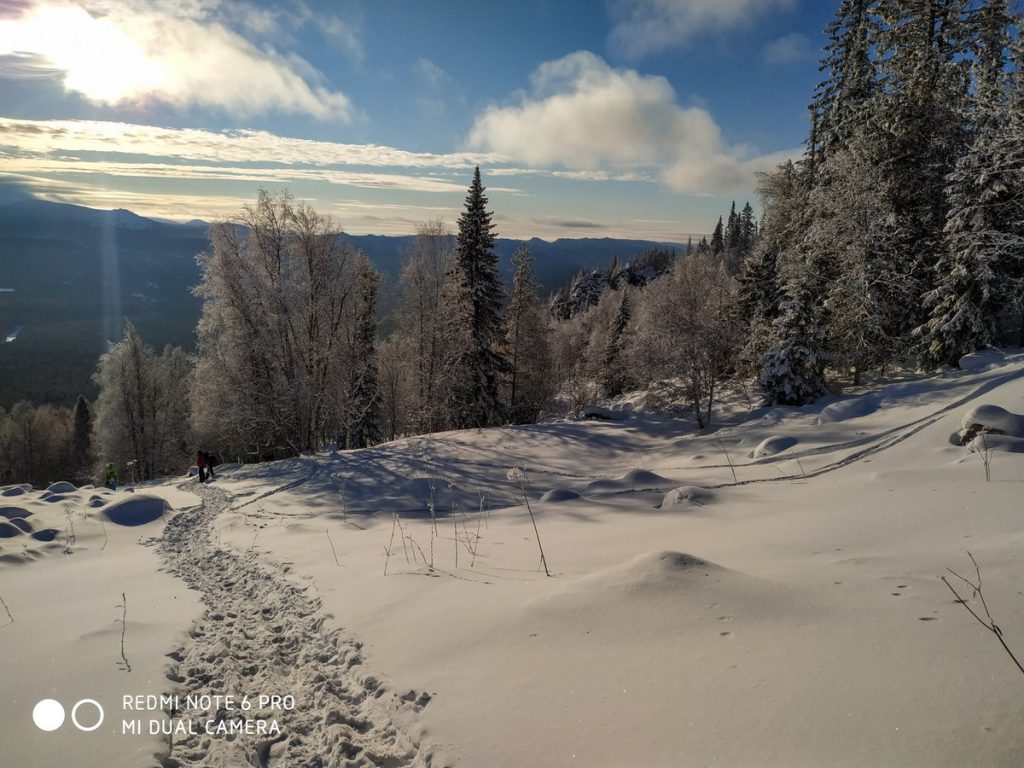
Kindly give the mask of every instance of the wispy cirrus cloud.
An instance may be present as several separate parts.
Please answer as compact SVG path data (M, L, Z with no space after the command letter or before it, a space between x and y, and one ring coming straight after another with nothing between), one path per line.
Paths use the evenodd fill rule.
M195 107L219 110L243 117L272 112L303 114L321 120L351 121L358 113L346 94L331 87L322 73L296 53L277 50L271 42L256 45L228 22L243 17L245 29L261 28L269 34L277 20L244 3L225 4L225 12L220 2L147 3L130 0L35 0L0 16L0 71L58 78L66 89L100 105L139 107L155 101L181 108ZM358 42L348 29L352 47ZM339 25L338 34L347 32Z
M217 131L198 129L183 129L117 122L82 120L24 120L0 117L0 146L37 153L71 153L92 152L225 163L277 163L327 166L331 165L416 168L420 169L439 168L463 169L505 162L505 158L493 153L472 152L440 153L412 152L382 145L344 143L285 137L266 131L240 129Z
M609 0L609 11L615 23L609 36L610 46L629 58L634 59L688 44L699 35L750 23L763 13L795 6L795 0Z
M794 32L773 40L764 47L763 56L766 63L774 65L781 65L813 59L814 51L810 40L805 34Z
M677 191L693 194L714 194L752 190L754 172L769 168L796 153L796 149L762 156L745 146L732 146L723 140L720 129L710 113L701 107L681 107L670 83L664 77L645 75L631 69L615 69L593 53L580 51L544 64L532 75L530 92L521 96L516 105L488 107L476 120L466 141L469 147L511 158L538 169L562 168L555 172L580 179L607 180L617 176L631 180L656 178Z
M287 187L326 202L359 189L370 198L362 208L349 201L340 213L355 215L367 231L385 231L374 216L388 217L388 204L379 198L386 193L408 199L388 231L400 231L414 211L421 211L420 220L433 216L432 205L421 201L424 194L444 199L441 209L455 216L474 166L501 162L501 157L479 153L430 154L410 152L386 146L335 143L283 137L264 131L207 131L99 121L22 120L0 117L0 156L4 173L17 176L26 189L45 198L96 207L128 207L141 214L165 217L218 218L236 210L259 187ZM492 191L517 196L522 190L506 186L491 186Z

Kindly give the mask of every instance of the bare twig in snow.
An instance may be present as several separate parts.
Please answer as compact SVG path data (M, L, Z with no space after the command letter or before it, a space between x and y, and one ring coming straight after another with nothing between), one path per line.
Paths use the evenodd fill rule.
M945 576L940 577L954 595L957 601L984 627L994 634L1004 649L1011 658L1019 670L1024 674L1024 667L1005 642L1001 628L995 623L989 611L982 589L982 580L979 567L973 555L968 551L967 553L975 567L977 583L972 582L951 569L946 569L953 575L972 588L972 598L976 597L980 600L986 619L981 618L968 604L966 600L959 594Z
M14 620L10 610L5 601L0 596L0 605L2 605L9 618L9 624L13 624Z
M131 673L131 667L125 653L125 645L127 606L126 595L122 591L122 602L118 607L122 607L122 617L121 621L122 625L121 642L121 659L118 663L118 668Z
M738 483L736 472L730 456L724 445L720 439L716 437L716 441L724 454L725 455L734 480L734 484Z
M340 563L338 559L337 553L329 532L329 528L325 527L325 532L332 550L336 564L336 566L340 567Z

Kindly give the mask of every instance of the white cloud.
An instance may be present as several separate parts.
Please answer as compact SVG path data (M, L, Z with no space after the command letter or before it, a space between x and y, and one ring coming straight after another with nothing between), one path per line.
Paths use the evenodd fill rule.
M426 84L431 88L435 89L440 87L451 81L450 75L442 68L427 58L423 57L419 57L414 64L412 68L414 73Z
M464 180L450 180L391 172L365 171L352 171L324 168L263 167L158 163L134 163L68 158L49 159L32 156L4 159L5 172L27 174L80 174L143 178L152 180L165 179L197 181L235 181L274 185L305 182L320 182L366 189L398 190L402 191L463 193L467 186ZM519 190L494 187L493 191L512 192Z
M707 109L679 106L672 85L664 77L643 75L631 69L613 69L593 53L582 51L542 65L532 76L531 89L515 106L492 106L479 115L466 140L470 147L503 155L535 167L561 167L570 172L598 174L602 171L631 174L625 178L643 178L643 171L651 171L672 189L697 195L751 190L754 170L766 169L779 160L779 156L757 157L745 147L730 147L723 141L720 129Z
M795 4L795 0L610 0L610 9L615 23L610 35L610 44L631 59L688 44L697 35L751 23L758 14L791 7Z
M101 105L142 105L154 99L177 107L196 106L223 110L239 117L275 111L309 115L319 120L351 121L356 111L347 96L328 87L322 74L298 55L278 52L272 45L256 46L213 15L218 2L164 3L142 3L129 0L85 0L75 3L58 0L43 0L19 14L0 18L0 56L19 55L24 62L35 56L47 67L61 71L65 88ZM273 18L253 12L247 15L249 27L273 24Z
M503 162L503 157L485 153L417 153L386 146L367 144L349 144L284 137L265 131L241 130L210 131L198 129L179 129L114 122L77 120L23 120L0 117L0 146L38 154L95 152L175 159L195 162L328 165L385 167L470 169L476 165L489 165Z
M778 65L801 61L811 58L813 53L811 42L809 38L801 33L795 32L778 38L770 42L764 49L764 61L769 64Z

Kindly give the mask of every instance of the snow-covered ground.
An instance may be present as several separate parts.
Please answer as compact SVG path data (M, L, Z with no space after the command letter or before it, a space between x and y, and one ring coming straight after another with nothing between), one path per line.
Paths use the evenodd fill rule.
M1010 434L959 446L963 417L981 405L1024 414L1024 355L988 354L970 360L964 371L892 383L851 398L828 398L806 408L764 408L707 435L693 435L686 423L637 410L602 419L416 437L372 449L221 470L208 487L184 478L127 493L86 489L49 495L5 489L0 513L55 535L41 542L15 522L0 541L0 593L14 621L0 608L0 764L7 766L249 765L662 766L1006 766L1024 762L1024 678L997 641L958 604L940 578L949 568L974 579L970 550L981 568L986 602L1011 649L1024 656L1024 460ZM49 734L32 725L32 707L46 697L68 708L85 697L101 702L107 718L96 732L81 732L69 723ZM179 712L125 711L124 695L179 694ZM178 734L124 734L123 720L168 722ZM293 696L291 703L255 702L260 695ZM246 718L250 733L220 733ZM187 694L237 698L185 702ZM551 577L541 569L537 530ZM87 704L79 719L96 720Z

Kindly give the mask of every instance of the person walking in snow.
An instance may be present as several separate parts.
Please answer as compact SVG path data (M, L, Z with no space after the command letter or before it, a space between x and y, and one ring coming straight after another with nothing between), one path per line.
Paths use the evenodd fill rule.
M106 487L112 490L116 490L117 486L117 474L116 469L113 463L107 463L104 473L104 482Z
M202 484L207 478L211 480L215 479L214 468L218 462L211 454L200 450L197 454L197 459L196 464L199 471L199 480Z

